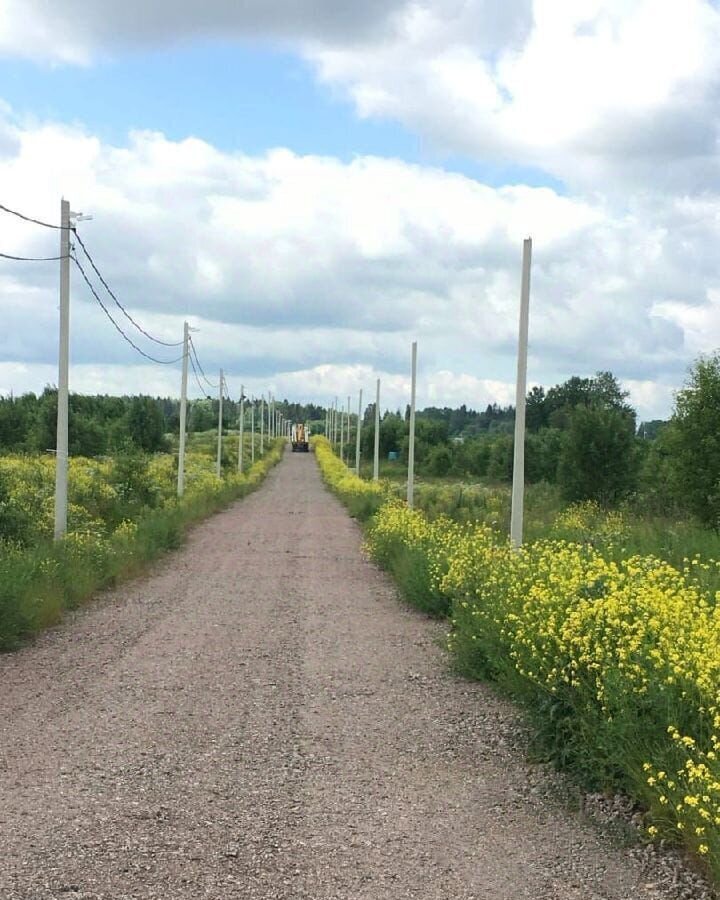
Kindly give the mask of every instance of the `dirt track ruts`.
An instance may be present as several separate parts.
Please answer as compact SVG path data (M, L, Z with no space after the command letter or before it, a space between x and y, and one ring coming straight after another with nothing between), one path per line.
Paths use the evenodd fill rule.
M166 557L147 576L107 593L19 652L0 657L0 898L6 900L165 898L254 898L491 900L649 900L658 896L637 861L535 788L515 739L516 715L485 686L463 682L448 673L437 641L444 628L399 604L388 579L360 555L360 530L322 485L313 455L289 454L258 492L195 528L184 548Z

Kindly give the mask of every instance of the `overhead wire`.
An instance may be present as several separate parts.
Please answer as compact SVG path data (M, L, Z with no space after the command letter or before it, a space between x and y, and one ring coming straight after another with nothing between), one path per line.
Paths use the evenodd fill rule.
M193 341L192 336L189 336L189 343L192 353L191 355L194 356L197 367L203 378L208 385L210 387L215 390L220 388L219 382L215 383L210 380L204 371L198 357L197 350Z
M155 337L143 328L131 315L124 306L118 299L99 270L96 264L79 234L75 228L74 233L76 239L100 281L110 296L126 318L132 323L134 327L150 340L157 344L168 347L175 347L183 345L183 341L173 342L165 341Z
M203 386L200 380L192 355L188 354L188 355L196 382L201 393L208 399L212 399L207 392L207 388Z
M18 261L56 261L71 258L68 256L60 256L38 257L29 257L13 255L2 252L0 252L0 258Z
M156 358L142 350L123 330L117 323L92 284L87 275L83 267L75 255L71 255L71 258L75 263L95 299L115 328L125 341L133 347L140 355L153 362L164 365L172 365L182 360L183 356L170 360L164 360Z
M99 295L75 253L70 253L69 256L25 257L0 252L0 258L18 261L57 261L68 258L74 262L96 301L119 334L135 351L148 360L163 365L173 365L182 360L184 355L172 360L163 360L151 355L138 346L119 325ZM117 297L102 274L74 225L70 225L70 230L74 233L74 237L104 288L125 317L138 331L151 341L159 345L169 347L178 347L183 345L184 341L170 342L157 338L141 326L133 317ZM201 377L210 389L219 389L221 385L210 380L203 369L194 343L190 336L189 343L191 351L188 355L195 379L201 392L207 395L207 391L201 381ZM56 230L62 230L63 226L51 223L26 215L0 203L0 211L7 213L27 222ZM226 397L230 399L227 383L224 378L221 386Z
M58 230L62 230L62 226L60 225L50 223L31 217L0 204L0 210L17 217L25 221L48 228Z

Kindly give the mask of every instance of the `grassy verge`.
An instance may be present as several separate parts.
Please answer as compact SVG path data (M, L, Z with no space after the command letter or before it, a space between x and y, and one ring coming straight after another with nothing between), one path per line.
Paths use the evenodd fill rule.
M94 532L70 532L62 542L43 541L32 547L5 545L0 560L0 649L13 649L32 634L58 621L64 610L77 607L99 590L141 572L146 564L166 551L179 546L188 527L255 489L269 471L281 458L285 442L279 439L272 448L243 475L234 474L222 480L213 476L190 485L182 499L169 500L159 507L142 512L135 521L124 521L109 534Z
M620 790L635 798L646 811L647 837L680 842L707 865L717 882L720 876L720 608L691 563L679 569L652 555L622 557L613 520L607 524L609 553L588 543L559 539L533 541L515 550L487 524L456 522L440 517L433 520L395 499L381 503L367 523L367 547L372 556L392 573L406 599L428 612L449 614L448 650L456 667L468 677L495 681L525 706L535 727L538 745L544 755L594 789ZM364 483L324 451L317 455L329 486L341 485L340 497L352 508L353 497L365 491ZM580 525L571 515L560 526L572 530Z

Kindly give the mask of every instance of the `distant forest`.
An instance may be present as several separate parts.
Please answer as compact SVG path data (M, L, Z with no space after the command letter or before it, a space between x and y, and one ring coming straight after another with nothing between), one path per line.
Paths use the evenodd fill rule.
M179 400L172 398L70 394L70 451L72 455L99 456L132 446L147 453L168 449L168 436L177 433L179 426ZM527 428L530 433L549 428L562 430L567 426L572 410L579 405L608 404L623 410L635 422L635 413L625 402L625 396L611 373L600 373L594 378L574 378L545 392L542 388L533 388L527 399ZM42 452L54 450L57 408L57 390L48 386L41 394L27 393L20 396L0 397L0 452ZM418 429L436 444L463 441L484 435L512 435L516 409L490 404L480 412L463 405L458 408L430 407L417 411ZM211 430L217 426L218 400L206 399L188 401L188 431L195 432ZM384 413L382 431L384 451L401 451L409 413L409 406L403 411ZM277 402L276 407L287 419L313 423L315 432L324 426L325 409L319 405L292 403L286 399ZM240 401L225 400L223 406L224 428L237 429ZM654 421L640 424L639 434L646 439L655 439L664 422ZM374 403L364 410L364 423L371 446L374 432Z
M94 457L129 449L151 452L167 450L170 444L169 437L179 431L179 399L142 396L120 396L71 394L69 401L69 447L71 455ZM57 390L48 386L41 394L27 393L17 397L12 396L0 397L0 452L42 452L55 450L56 437ZM215 398L188 401L188 430L193 433L217 428L218 402ZM324 409L314 404L302 405L285 400L276 404L285 417L303 421L324 419ZM238 401L224 400L223 405L224 428L237 428L240 405Z

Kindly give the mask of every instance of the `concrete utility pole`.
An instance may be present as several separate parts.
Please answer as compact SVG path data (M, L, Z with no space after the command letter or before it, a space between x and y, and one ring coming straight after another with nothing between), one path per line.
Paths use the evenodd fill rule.
M238 459L238 472L242 475L243 467L243 451L244 429L244 385L241 385L239 425Z
M254 465L255 459L255 408L256 402L254 398L251 405L251 465Z
M407 500L408 506L412 509L414 501L414 468L415 434L415 413L416 391L417 349L417 342L412 342L412 349L411 378L411 396L409 430L408 465Z
M338 439L338 399L336 396L335 400L335 404L334 429L334 443L337 443Z
M70 291L70 202L63 199L61 203L60 258L60 306L59 339L58 401L57 414L55 508L54 535L55 541L59 540L65 535L67 528L68 454L69 361L69 313Z
M325 425L324 434L327 439L328 436L328 422L329 412L327 407L326 406L325 419Z
M355 470L358 477L360 476L360 462L361 440L361 432L362 400L363 392L361 388L359 392L357 425L356 434L356 451Z
M261 395L260 418L260 456L262 457L264 454L264 426L265 406L264 395Z
M344 415L342 407L340 413L340 443L339 452L340 460L343 461L344 445Z
M381 381L377 378L376 393L375 424L374 443L373 481L379 480L379 452L380 430L380 393Z
M347 402L346 425L346 444L347 448L348 466L350 461L351 446L350 442L351 424L351 396L348 394Z
M182 497L184 492L184 474L187 420L187 391L188 369L189 337L188 321L184 321L184 327L181 390L179 436L178 472L177 491L178 497Z
M532 242L530 238L526 238L523 245L520 315L519 326L515 429L514 438L514 453L510 535L512 544L516 547L521 547L523 539L525 426L527 367L529 321L529 306Z
M222 461L222 435L223 413L223 390L224 386L223 379L223 370L220 368L219 379L219 401L218 424L218 433L217 452L216 471L217 477L220 478L222 473L221 465Z

